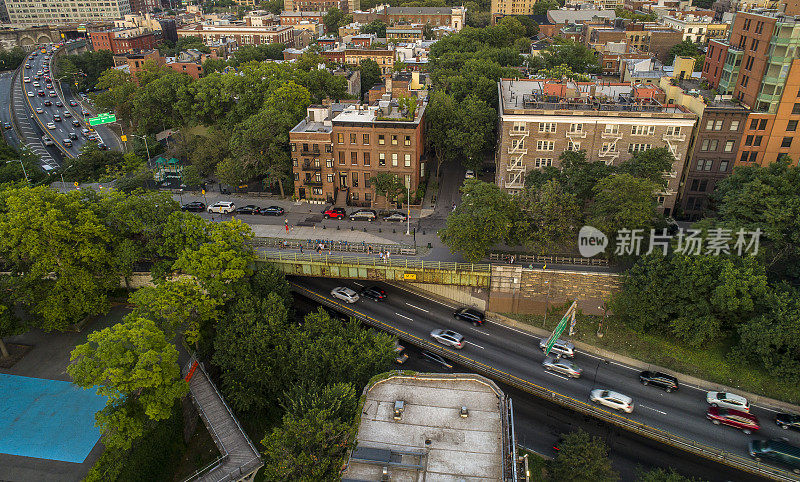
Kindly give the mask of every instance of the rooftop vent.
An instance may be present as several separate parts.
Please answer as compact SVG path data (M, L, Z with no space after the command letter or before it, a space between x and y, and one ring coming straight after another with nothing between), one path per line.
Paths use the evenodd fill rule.
M393 418L396 420L400 420L401 419L405 404L403 400L397 400L394 404Z

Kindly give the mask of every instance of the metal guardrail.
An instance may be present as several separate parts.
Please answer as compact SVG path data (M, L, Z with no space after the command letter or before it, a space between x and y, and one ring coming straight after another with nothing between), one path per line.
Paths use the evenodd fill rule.
M796 481L800 479L789 472L734 454L705 445L635 421L592 405L558 393L464 356L459 353L423 339L322 296L295 283L290 283L292 289L326 306L346 313L368 324L395 335L424 349L438 354L496 380L576 411L595 417L656 441L687 451L746 472L782 481Z
M609 266L609 260L600 258L588 258L572 256L542 255L537 255L518 253L500 253L494 252L489 255L490 261L496 261L507 262L508 257L513 255L516 261L522 263L566 264L584 266Z
M258 252L258 256L261 260L268 261L298 262L346 264L350 265L398 268L408 269L462 271L484 272L491 273L491 264L480 264L402 259L383 261L376 257L372 258L340 255L319 255L312 253L303 254L297 253L267 252Z
M272 238L260 237L248 241L249 245L257 247L285 248L298 249L302 247L310 252L315 251L317 246L324 245L323 251L338 251L368 253L376 254L380 251L388 251L393 254L410 255L417 255L417 246L401 244L361 243L351 243L346 241L342 241L322 239L306 239Z

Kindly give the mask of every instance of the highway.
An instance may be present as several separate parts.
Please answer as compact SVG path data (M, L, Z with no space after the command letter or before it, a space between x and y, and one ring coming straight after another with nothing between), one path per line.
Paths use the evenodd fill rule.
M592 355L578 352L574 360L584 371L580 379L569 379L559 374L546 371L540 366L544 356L538 346L539 338L525 332L488 321L479 327L454 319L452 314L456 305L448 306L427 298L386 285L381 285L387 290L388 300L379 303L365 298L349 305L336 301L337 310L350 315L349 309L403 331L406 337L431 341L429 334L435 328L451 329L464 335L466 344L459 354L485 367L503 372L521 381L531 383L571 398L579 403L592 404L588 400L589 392L595 388L611 389L632 397L635 405L634 413L617 415L698 444L715 448L748 459L747 444L751 438L784 438L796 445L800 445L800 433L781 430L774 422L775 411L767 407L752 405L751 412L760 418L761 430L750 436L730 427L712 425L705 417L707 407L705 392L714 387L694 387L683 383L677 392L669 393L655 387L640 385L638 378L638 369ZM297 282L307 293L331 300L330 291L337 286L347 286L358 290L366 283L355 280L341 280L322 278L298 278ZM457 357L453 349L445 348L451 353Z

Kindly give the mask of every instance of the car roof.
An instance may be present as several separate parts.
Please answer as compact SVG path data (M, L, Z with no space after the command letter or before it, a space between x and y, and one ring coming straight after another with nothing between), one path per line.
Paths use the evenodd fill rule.
M632 402L632 398L628 396L612 390L607 390L608 394L607 397L615 398L623 401L627 403L631 403Z
M736 394L728 392L717 392L719 397L723 398L723 397L728 400L739 401L737 402L745 403L747 402L746 398Z

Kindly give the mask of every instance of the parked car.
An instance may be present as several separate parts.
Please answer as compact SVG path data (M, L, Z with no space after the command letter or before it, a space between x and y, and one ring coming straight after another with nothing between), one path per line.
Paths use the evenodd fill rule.
M399 341L395 340L395 346L396 356L395 363L399 364L403 364L407 361L409 357L407 353L404 353L405 347L400 344Z
M421 354L423 360L432 363L437 364L449 370L453 370L453 365L448 362L448 361L438 354L423 350Z
M708 408L706 417L715 425L726 425L741 429L744 434L749 434L760 429L759 423L756 416L744 411L712 406Z
M732 393L725 392L709 391L706 398L708 403L713 407L717 407L743 411L748 413L750 408L749 403L746 398Z
M384 221L393 222L402 222L406 221L407 216L403 213L398 212L394 212L382 218Z
M361 296L372 299L376 301L384 301L387 297L386 291L379 287L375 286L367 286L361 290Z
M203 202L197 201L192 201L181 206L181 211L198 212L202 212L206 210L206 206Z
M796 474L800 474L800 448L782 440L756 440L750 440L749 447L749 453L756 461L767 460L775 462L788 468Z
M677 379L673 376L658 372L646 371L642 371L639 376L640 382L644 385L653 385L662 388L668 393L678 389L679 385Z
M342 208L330 208L323 211L323 216L325 219L332 218L344 219L346 215L346 211Z
M261 209L257 206L250 204L252 205L247 205L236 208L234 212L238 214L249 214L247 215L259 214L260 210Z
M285 212L285 211L282 207L278 206L270 206L265 208L261 209L260 214L265 215L276 216L280 216L286 213Z
M349 219L352 221L362 220L371 222L375 220L377 216L376 211L363 209L354 212L350 214Z
M68 138L66 138L62 140L63 145L66 147L72 147L72 141Z
M583 370L571 361L550 355L548 355L542 363L543 367L547 370L563 374L572 378L579 378Z
M440 344L453 347L460 350L465 344L463 335L460 334L451 330L434 329L430 334L431 337Z
M46 134L42 136L42 141L45 146L51 146L55 145L54 141Z
M589 399L594 402L607 407L627 413L631 413L634 409L633 399L623 394L614 391L602 389L595 389L590 392Z
M800 430L800 415L788 413L778 413L775 418L776 424L783 429L787 429L791 428L796 430Z
M485 314L478 310L471 308L463 308L458 310L453 313L454 318L469 322L476 326L483 324L485 318Z
M345 287L336 287L331 291L331 295L335 298L339 299L348 303L353 303L359 300L359 295L353 290L349 288Z
M472 170L467 170L465 174L465 179L471 179L475 178L475 172Z
M228 201L219 201L208 207L207 210L210 213L231 214L236 208L235 203Z
M105 144L101 141L100 140L97 144L98 149L103 150L107 150L108 148L106 144Z
M574 345L573 343L562 339L558 339L553 345L550 352L567 358L572 358L575 356ZM542 351L545 351L547 343L547 338L541 338L539 346Z

